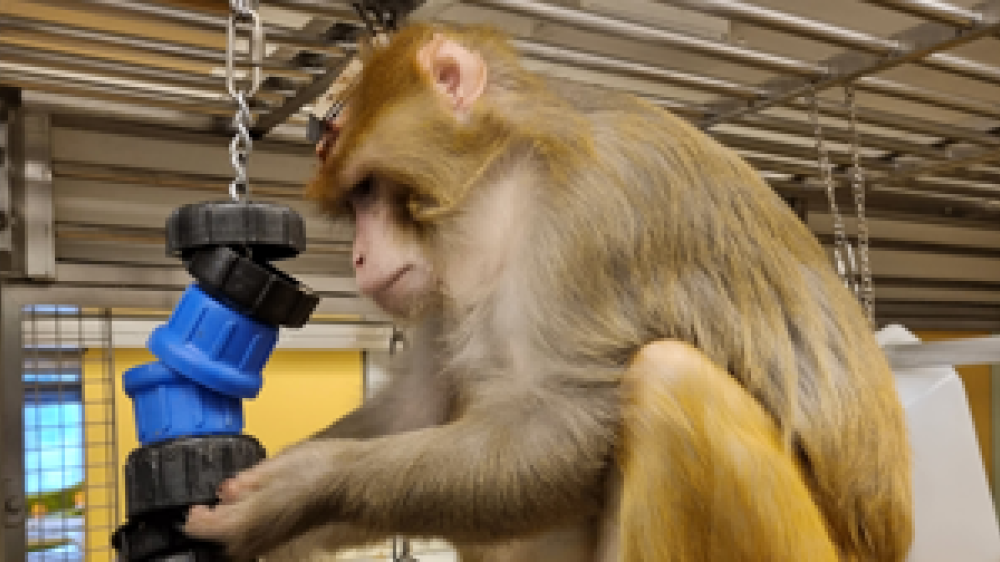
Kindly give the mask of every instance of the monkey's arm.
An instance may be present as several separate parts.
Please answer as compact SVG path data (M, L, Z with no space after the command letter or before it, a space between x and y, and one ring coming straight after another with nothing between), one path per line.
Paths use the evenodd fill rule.
M445 422L449 413L452 393L447 381L439 375L437 360L432 351L438 347L432 344L439 330L435 323L429 321L414 329L412 346L394 358L393 367L405 364L405 371L393 375L382 389L358 408L312 436L313 439L335 438L344 439L368 439L441 424Z
M508 387L501 402L486 397L455 423L367 441L315 440L301 444L227 482L220 493L224 503L214 508L200 506L192 509L186 530L191 534L224 542L237 561L247 560L321 523L332 521L350 522L369 531L440 537L460 542L497 540L514 537L597 510L601 501L601 483L610 459L616 424L611 389L576 390L580 394L556 393L536 389L513 392Z
M447 419L451 394L445 382L426 370L415 369L394 377L376 395L348 414L314 435L311 439L368 439L441 424Z

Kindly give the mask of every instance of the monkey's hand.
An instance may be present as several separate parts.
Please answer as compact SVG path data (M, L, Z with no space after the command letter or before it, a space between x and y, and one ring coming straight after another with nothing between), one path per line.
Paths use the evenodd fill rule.
M585 395L569 389L512 393L468 409L460 419L449 424L369 440L355 441L328 439L303 442L225 483L220 491L221 504L213 508L201 507L192 509L186 529L190 535L223 542L237 562L248 561L323 523L350 523L371 532L436 537L459 542L492 542L508 540L591 514L599 510L603 479L610 460L617 418L608 393L590 387Z
M351 448L348 441L317 440L303 442L223 482L217 492L220 503L213 507L196 505L190 509L183 531L190 536L224 544L229 557L235 562L249 562L272 551L308 531L322 521L305 521L299 515L305 511L316 512L306 507L318 496L316 487L320 485L324 464L347 458L341 452ZM328 544L325 548L346 547L362 539L348 540L354 535L341 528L342 541L330 539L326 542L344 542L339 545Z

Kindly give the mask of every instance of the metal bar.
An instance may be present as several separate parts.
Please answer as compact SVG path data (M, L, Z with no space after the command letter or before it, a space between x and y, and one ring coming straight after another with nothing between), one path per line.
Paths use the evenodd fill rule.
M937 147L912 142L888 136L865 133L860 133L861 145L871 148L886 151L892 154L904 154L917 155L935 159L943 159L948 157L948 151ZM814 132L810 125L798 120L767 115L748 115L732 125L746 126L759 130L764 130L793 135L807 139L814 139ZM850 133L847 129L830 125L824 125L824 136L831 140L844 143L849 143L851 139ZM894 164L892 169L899 169Z
M660 2L736 20L852 49L879 54L893 54L903 49L904 45L898 41L880 37L793 14L734 0L659 0ZM935 53L916 63L921 65L981 80L1000 83L1000 69L980 62L944 53Z
M863 77L854 82L858 88L870 92L931 105L995 119L1000 119L1000 105L981 100L939 92L876 77Z
M664 82L701 91L708 91L728 96L749 99L763 99L767 94L765 89L718 78L696 75L614 57L547 44L524 40L515 40L514 44L521 54L532 58L589 69L601 72ZM1000 136L910 116L863 108L858 108L858 118L864 122L887 126L926 135L990 146L1000 146ZM879 78L862 78L865 89L889 95L898 95L922 102L949 107L978 115L1000 116L1000 106L980 100L964 98ZM830 115L847 116L842 105L820 100L820 111ZM788 104L804 111L809 109L798 100L791 100ZM945 157L944 152L929 155L935 157ZM703 114L710 112L710 108L698 110ZM920 153L920 147L913 147Z
M922 199L927 202L933 202L937 204L937 215L942 216L949 216L949 210L945 207L951 207L967 214L965 218L972 219L981 219L995 221L1000 215L1000 208L995 197L989 198L928 191L929 190L916 190L905 187L885 186L874 185L869 188L870 193L898 196L904 196Z
M847 48L876 53L893 53L903 48L899 42L778 10L735 0L657 0L662 3L711 14L772 29L834 44Z
M13 130L9 125L16 109L21 104L20 91L0 87L0 252L11 252L13 243L11 234L12 214L12 195L11 182L13 175L11 146L13 142Z
M97 88L125 93L148 94L154 97L159 96L180 100L196 100L220 107L229 106L226 93L220 90L215 92L188 88L179 89L175 92L163 92L153 84L127 80L115 79L111 77L62 71L49 68L31 66L7 62L0 62L0 82L9 78L21 77L43 81L52 81L58 84L91 86ZM254 111L260 111L266 100L261 99L250 105Z
M867 208L932 216L942 218L949 216L949 212L962 216L964 220L981 220L994 223L1000 216L1000 209L995 204L994 198L973 197L908 189L904 187L878 186L873 185L869 188L866 200ZM779 194L790 197L809 197L821 202L826 196L822 186L815 182L767 178L768 183ZM846 189L843 202L847 202Z
M95 58L78 54L71 54L39 48L0 44L0 60L11 61L18 59L49 64L68 70L79 69L118 73L124 77L158 80L189 87L215 88L225 88L222 79L199 74L141 66Z
M878 186L891 186L904 187L923 191L923 192L949 196L982 198L987 197L1000 197L1000 189L986 186L980 186L945 184L931 180L921 180L914 178L892 179L892 174L871 173L865 177L874 190ZM817 175L816 166L812 163L777 160L772 157L751 154L747 154L742 157L759 170L809 178ZM833 175L838 183L846 185L850 179L845 172ZM1000 211L1000 203L994 206Z
M218 99L223 100L226 95L224 82L219 78L198 74L129 64L116 61L109 61L76 54L72 55L43 49L4 45L0 44L0 59L11 62L27 62L33 64L40 64L71 71L78 71L82 70L98 72L104 75L129 80L150 80L163 85L187 88L203 88L209 90L216 90ZM256 98L271 103L280 103L285 98L281 95L266 91L259 91Z
M982 23L982 14L976 11L960 7L950 3L936 0L863 0L866 2L888 8L924 19L928 19L950 25L961 27L970 27Z
M658 106L693 122L704 117L705 113L703 109L697 105L689 104L676 100L658 97L653 97L636 93L636 95Z
M116 400L119 394L115 387L117 376L114 360L116 345L114 338L112 309L106 308L102 311L103 327L107 335L105 343L105 374L108 378L110 403L110 422L106 430L105 438L111 442L110 457L117 466L119 457L119 440L116 434L119 421ZM112 518L109 523L121 521L118 472L115 472L115 476L112 480L114 487L110 500L112 504Z
M1000 136L990 134L985 132L927 120L917 117L880 110L858 107L857 112L858 119L863 122L930 136L948 140L956 140L984 146L1000 146ZM821 113L842 118L847 118L847 109L841 104L820 99L818 105ZM797 99L789 102L787 106L803 111L809 111L809 103ZM947 155L942 153L942 157Z
M723 144L731 148L789 157L811 160L816 160L816 148L805 144L794 144L776 141L753 136L745 136L738 133L714 131L709 134ZM882 172L889 172L895 170L895 166L891 163L877 158L862 158L862 165L867 170L874 170ZM852 157L849 151L827 148L832 162L840 165L849 166L852 162Z
M23 304L9 285L5 285L0 293L0 433L0 496L4 509L0 533L3 549L0 553L2 560L25 560L25 546L24 512L26 508L24 498L24 478L25 474L23 417L24 403L21 314ZM8 507L16 508L8 512Z
M54 123L57 127L95 132L171 141L192 146L219 146L219 137L215 134L207 133L201 119L192 119L192 124L182 123L178 120L172 123L152 122L147 119L140 122L132 119L123 119L119 116L110 116L91 110L84 113L71 112L54 114ZM295 136L290 140L269 138L255 143L254 149L257 154L264 152L287 155L311 155L311 146L304 142L304 136ZM228 115L232 114L231 107Z
M672 84L702 91L707 91L729 96L752 99L767 94L764 90L722 79L691 74L661 67L553 45L524 40L515 40L513 44L523 56L593 70Z
M313 82L301 88L293 97L289 98L279 107L262 116L258 119L251 132L252 137L256 140L262 138L276 127L284 123L288 118L297 113L306 105L311 103L324 93L350 63L351 58L347 57L341 59L328 68L325 73L315 78Z
M328 0L266 0L266 5L278 7L326 18L331 18L336 20L354 22L359 21L356 10L346 3L329 2Z
M156 3L127 0L41 0L46 3L77 7L80 3L112 7L111 8L140 15L175 21L186 26L192 26L221 31L226 30L227 22L226 17L189 9L183 9ZM332 43L319 38L307 36L300 32L271 24L264 24L264 31L269 42L339 55L344 51Z
M48 114L22 110L19 118L21 131L23 135L24 159L20 176L21 181L19 186L21 190L18 226L22 233L22 247L18 250L23 253L23 275L30 279L49 280L55 276L55 260L52 171L51 136L51 120Z
M982 169L952 169L943 173L947 174L939 177L960 179L973 182L989 183L995 185L1000 185L1000 170Z
M524 40L516 40L512 42L522 55L540 60L598 71L603 73L633 77L668 83L701 91L708 91L728 96L750 99L766 96L766 91L753 86L718 78L691 74L661 67L553 45ZM858 108L857 115L859 120L866 123L881 125L930 136L988 146L1000 146L1000 136L979 131L900 114L865 108ZM696 107L672 100L653 99L649 95L633 91L631 93L647 98L676 112L691 116L696 115L704 116L710 112L709 108ZM947 95L880 79L872 88L879 86L886 88L893 87L910 92L912 96L946 99ZM842 104L820 100L820 111L825 114L846 118L846 111ZM968 101L968 105L980 104L990 105L979 100L966 100L953 96L952 103L957 104ZM808 105L798 100L792 100L788 105L808 112ZM933 156L944 157L946 153L938 151ZM919 151L921 147L917 146L912 148Z
M11 372L20 373L20 310L24 304L55 303L88 307L113 308L129 308L163 310L173 310L182 293L182 288L164 289L121 288L112 291L105 287L87 287L52 285L17 285L8 283L4 286L2 315L4 332L9 326L15 330L12 334L4 333L3 347L0 351L0 365L4 379L19 382L19 376L9 376ZM320 314L354 314L363 316L367 320L387 320L386 316L372 303L364 299L337 297L329 297L322 300L316 312ZM21 416L20 403L15 409L0 408L0 417L6 421L6 415ZM0 455L0 468L4 463L17 461L9 457L23 458L23 454L11 455ZM0 394L1 405L6 406L7 396ZM23 557L8 557L3 560L22 560ZM16 347L8 347L12 340L16 340Z
M2 15L0 19L0 28L15 29L35 33L40 33L131 48L159 54L177 56L187 59L217 64L225 64L225 54L222 50L207 49L175 42L151 39L144 37L93 30L81 27L59 24L17 16ZM301 68L286 62L265 61L262 65L264 72L288 70L311 73L311 68Z
M893 175L901 168L897 165L895 170L884 175L884 178L894 177L894 179L881 181L905 181L908 185L929 186L937 186L932 189L946 189L956 193L966 193L976 195L988 195L994 197L1000 197L1000 173L986 170L965 170L961 169L951 170L943 170L930 179L921 179L917 177L897 178ZM963 180L988 185L974 185L939 183L937 179L950 179ZM873 182L879 178L872 178Z
M346 56L336 62L328 61L323 73L316 78L309 84L300 89L296 95L286 100L282 106L261 117L254 126L251 132L252 137L256 139L262 138L278 126L282 124L306 105L311 103L325 93L352 61L351 56ZM399 19L404 19L409 13L405 12L396 12L394 16ZM421 2L411 2L407 9L411 10L420 6ZM300 1L300 5L305 3Z
M23 450L18 440L23 440L24 433L21 427L23 407L20 394L22 377L20 367L15 371L11 367L13 360L7 358L8 340L13 336L12 329L20 328L8 319L10 308L6 298L6 287L0 278L0 510L0 559L17 559L10 556L16 552L23 559L24 537L23 520L25 508L23 498L23 463L19 466L14 459L23 459ZM5 190L4 196L9 195L8 181L14 156L9 149L19 140L14 138L14 131L10 123L21 106L20 91L0 88L0 122L6 124L1 131L5 152L3 160L0 164L0 184ZM5 228L6 250L11 250L10 230ZM4 212L10 211L10 198L4 201ZM20 362L19 350L15 358Z
M104 164L93 164L85 162L55 161L53 170L56 177L106 182L190 190L206 191L218 193L220 186L226 185L230 178L218 175L185 173L119 166L111 166ZM293 201L301 201L301 185L294 183L283 183L254 179L254 195L269 199L277 199Z
M947 158L948 152L943 149L902 140L892 137L867 133L860 133L859 138L860 145L906 154L911 154L930 158L941 159ZM808 138L814 137L814 131L811 125L804 121L766 115L758 115L748 114L741 117L736 125L766 128L773 131L788 133ZM851 136L846 128L824 125L824 135L827 139L850 144Z
M970 339L887 345L884 350L893 369L903 369L938 366L1000 364L1000 335Z
M1000 68L981 62L956 56L946 53L935 53L919 61L921 65L965 77L993 83L1000 84Z
M830 70L829 76L813 81L804 79L782 78L770 81L762 86L775 93L767 98L747 103L719 103L714 109L715 115L701 123L704 128L735 120L744 115L760 112L764 109L785 104L794 99L814 92L833 87L907 63L919 60L933 53L950 49L971 41L994 34L1000 29L1000 18L993 16L1000 8L1000 0L990 0L976 7L976 13L982 14L982 24L967 29L957 30L950 26L934 23L926 23L892 36L892 40L908 45L906 49L890 55L876 55L852 52L847 52L825 60L822 66Z
M192 102L142 91L132 91L121 89L113 89L103 86L60 79L27 75L12 75L7 72L0 74L0 83L25 89L52 92L129 103L153 104L158 107L211 115L228 116L232 114L232 109L229 105L207 102Z
M992 148L983 150L977 150L959 151L955 154L950 154L948 158L936 161L911 165L903 167L897 171L879 180L888 182L899 181L933 173L938 173L983 163L1000 160L1000 149ZM996 203L1000 208L1000 199Z
M816 166L803 162L792 162L754 155L744 154L740 156L755 169L764 172L784 174L800 177L810 177L817 174ZM843 174L834 174L835 180L840 184L845 184L848 178Z
M595 14L534 0L471 0L473 4L589 30L637 41L673 47L786 74L811 77L822 76L827 71L824 67L778 55L695 36Z

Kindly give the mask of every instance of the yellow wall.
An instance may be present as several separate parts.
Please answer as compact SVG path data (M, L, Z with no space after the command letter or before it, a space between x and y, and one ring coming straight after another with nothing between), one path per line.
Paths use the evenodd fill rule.
M362 352L356 351L276 350L264 371L264 387L258 399L244 402L245 432L259 439L270 455L316 430L320 429L360 404L363 395ZM120 524L125 516L124 482L122 476L122 468L129 452L138 447L131 401L121 389L121 373L132 367L155 359L146 349L117 349L114 354L115 417L117 449L118 509ZM106 549L109 533L107 512L99 507L111 505L110 489L100 487L98 483L113 483L115 475L95 463L88 462L87 476L88 490L86 517L88 562L106 562L111 559ZM104 455L105 449L99 449L103 436L91 432L91 428L99 429L110 414L109 408L98 405L107 402L107 385L89 384L95 390L89 397L85 389L85 400L95 405L84 406L88 457ZM106 376L100 361L86 360L84 374L85 380L96 383ZM87 354L99 355L100 351L95 350Z

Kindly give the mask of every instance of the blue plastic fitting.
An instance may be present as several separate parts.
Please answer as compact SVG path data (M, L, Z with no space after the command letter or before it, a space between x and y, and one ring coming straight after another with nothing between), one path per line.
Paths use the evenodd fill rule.
M278 329L261 323L239 313L205 293L195 284L186 290L168 322L154 330L147 344L148 349L164 364L189 379L222 394L245 399L256 397L263 384L261 373L277 341Z
M206 293L195 284L187 288L167 323L154 330L146 345L159 361L138 366L126 372L123 379L125 392L132 398L139 440L144 445L184 436L238 434L243 430L242 399L256 397L263 384L262 371L277 342L278 329L258 322L235 311Z
M126 393L131 397L135 414L138 439L144 445L182 436L222 435L240 434L244 426L241 400L212 391L178 374L160 362L152 362L127 370L123 376L123 386Z

